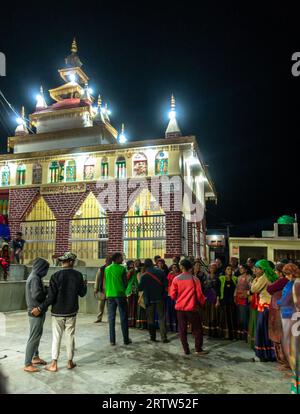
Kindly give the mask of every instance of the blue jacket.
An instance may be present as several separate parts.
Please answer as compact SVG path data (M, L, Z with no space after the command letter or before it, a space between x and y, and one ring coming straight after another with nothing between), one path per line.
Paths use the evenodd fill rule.
M282 297L277 302L280 308L281 316L284 319L290 319L295 311L295 308L293 298L293 289L294 281L289 281L284 288L282 292Z

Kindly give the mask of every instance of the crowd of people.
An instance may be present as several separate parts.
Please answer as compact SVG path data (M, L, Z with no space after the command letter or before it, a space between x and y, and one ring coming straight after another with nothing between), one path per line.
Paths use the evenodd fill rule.
M255 354L253 361L270 362L277 361L283 368L292 370L292 393L299 393L299 335L295 334L297 330L295 314L300 311L300 264L283 260L275 265L266 259L256 260L250 257L245 264L239 264L237 258L231 258L229 264L225 266L218 258L208 266L200 259L174 257L171 266L167 266L165 260L159 257L145 259L143 263L139 260L128 260L125 265L123 254L117 253L107 256L105 264L98 270L95 281L94 293L99 302L99 312L95 322L101 324L106 303L107 305L109 328L109 340L112 347L117 343L115 327L117 307L119 311L124 346L132 344L128 328L148 330L150 341L157 342L157 331L159 330L162 344L169 343L168 332L178 332L184 354L191 354L187 333L192 333L195 338L195 355L202 356L208 354L208 350L203 349L203 335L213 338L221 338L229 340L241 340L247 342ZM42 278L47 274L49 263L41 258L36 259L26 285L26 296L30 325L30 335L26 349L25 372L38 372L37 365L47 365L39 356L38 348L48 307L52 305L52 363L45 368L52 372L56 372L61 340L64 330L67 339L68 368L72 369L77 365L73 362L75 328L78 309L78 296L85 296L87 291L87 283L81 274L73 268L76 258L74 254L68 252L58 259L62 264L62 269L51 277L48 291L43 285Z
M15 238L11 240L6 237L0 237L0 280L3 279L4 281L8 281L8 276L11 263L16 264L23 264L24 262L23 253L25 241L21 232L18 232ZM0 222L1 224L1 219Z

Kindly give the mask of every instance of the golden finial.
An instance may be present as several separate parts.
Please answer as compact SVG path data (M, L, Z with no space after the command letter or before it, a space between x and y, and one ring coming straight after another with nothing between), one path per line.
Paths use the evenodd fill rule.
M100 93L98 96L98 108L100 108L102 104L102 101Z
M75 37L74 36L71 47L71 52L73 53L77 53L77 45Z
M125 130L124 126L124 123L122 123L121 132L123 135L124 133L124 128Z
M25 117L25 110L24 106L22 106L21 113L21 117L24 121Z
M171 99L171 111L175 111L175 99L173 94L172 92Z

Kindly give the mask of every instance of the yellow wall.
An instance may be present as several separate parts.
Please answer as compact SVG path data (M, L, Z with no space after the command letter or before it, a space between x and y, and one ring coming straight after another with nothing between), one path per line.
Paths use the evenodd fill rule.
M54 215L46 203L43 197L40 197L31 212L26 216L25 221L21 224L23 236L26 241L24 248L24 259L25 263L29 263L37 257L41 257L51 262L52 262L52 256L54 253L55 247L56 225L55 217Z
M267 247L267 252L268 256L267 259L273 261L274 259L274 250L300 250L300 240L298 239L293 240L283 239L274 239L244 238L229 238L229 246L230 256L240 257L238 253L237 254L235 248L244 247Z
M9 162L10 174L10 186L16 186L16 169L19 163L24 163L26 167L26 185L32 185L32 169L34 164L39 163L42 167L42 184L46 184L50 183L50 172L49 167L52 161L65 160L65 178L66 176L66 168L68 160L75 160L76 164L76 181L82 181L83 177L84 165L89 156L95 160L95 180L101 179L101 160L105 157L107 157L109 165L109 178L116 178L116 172L115 163L118 156L124 156L126 161L126 177L133 177L133 156L141 152L146 155L148 162L148 176L155 176L155 156L161 149L158 147L155 148L143 148L139 149L105 153L96 153L78 154L73 156L69 154L65 156L61 155L56 157L52 157L32 160L28 157L26 160L14 161ZM169 174L180 174L179 164L179 160L181 152L179 149L171 149L167 146L163 147L163 151L168 153L169 159ZM0 170L6 164L2 161L0 164Z

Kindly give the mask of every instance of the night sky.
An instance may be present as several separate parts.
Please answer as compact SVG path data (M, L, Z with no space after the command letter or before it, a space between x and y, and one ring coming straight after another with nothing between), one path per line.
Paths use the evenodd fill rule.
M297 144L299 137L296 124L299 116L300 78L292 77L291 70L293 52L300 51L300 36L296 23L297 11L289 8L251 4L247 9L230 2L201 2L197 8L188 2L125 2L122 6L114 2L90 1L77 6L75 2L60 2L59 6L31 6L29 2L2 13L0 19L0 50L7 55L7 77L0 77L0 89L17 110L24 104L27 114L34 111L35 97L42 83L45 91L62 84L57 70L64 66L64 59L69 53L73 36L77 38L78 54L90 79L90 86L107 101L112 112L111 122L118 130L124 121L129 140L163 138L168 119L170 93L174 93L177 105L177 117L183 135L196 135L203 155L215 184L219 198L218 205L208 204L208 225L216 227L227 221L233 224L232 234L248 235L272 228L272 222L282 214L300 214L298 201L299 181ZM6 139L15 129L15 115L0 103L0 129L1 151L6 152Z

